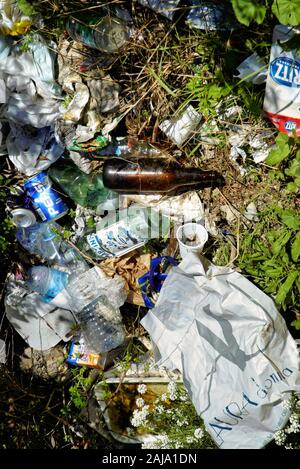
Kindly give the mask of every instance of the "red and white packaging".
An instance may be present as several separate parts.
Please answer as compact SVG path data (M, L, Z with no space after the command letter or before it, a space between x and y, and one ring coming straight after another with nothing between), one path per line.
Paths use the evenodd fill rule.
M263 108L267 116L281 133L293 134L300 135L300 55L294 50L284 51L282 45L291 39L295 34L300 34L300 31L283 25L278 25L274 27L267 81Z

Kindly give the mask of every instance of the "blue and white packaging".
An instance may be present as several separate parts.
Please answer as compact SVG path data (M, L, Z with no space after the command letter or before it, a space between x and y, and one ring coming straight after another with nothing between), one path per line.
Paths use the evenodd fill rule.
M271 48L270 59L264 102L263 106L265 113L279 131L292 135L294 132L298 137L300 134L300 56L297 50L284 50L283 44L287 42L296 35L296 31L287 26L282 25L278 25L274 27L273 38L273 43Z
M63 216L68 212L68 208L62 200L57 192L51 187L51 183L48 176L46 172L40 172L40 173L27 180L24 185L27 194L32 200L34 208L37 212L43 222L53 221Z

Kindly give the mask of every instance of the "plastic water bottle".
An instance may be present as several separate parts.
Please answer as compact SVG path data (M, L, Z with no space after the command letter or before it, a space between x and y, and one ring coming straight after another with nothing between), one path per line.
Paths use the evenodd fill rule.
M99 283L101 279L95 268L90 269L78 275L75 272L70 275L65 272L43 266L32 267L28 272L27 286L31 289L41 294L44 301L48 302L53 300L58 295L65 295L69 300L69 307L73 312L80 326L83 337L88 349L98 353L103 353L117 347L123 343L125 338L125 332L120 318L119 311L113 306L104 293L99 295Z
M40 256L46 260L51 264L59 264L66 267L70 272L75 271L78 273L88 269L88 265L78 251L71 247L58 233L60 228L58 224L52 223L37 223L29 227L23 228L19 227L16 232L16 237L20 244L29 252Z
M61 291L65 289L68 283L68 274L65 272L56 269L48 268L44 266L36 266L29 269L28 274L27 286L32 290L39 293L41 295L44 302L49 302L58 295Z

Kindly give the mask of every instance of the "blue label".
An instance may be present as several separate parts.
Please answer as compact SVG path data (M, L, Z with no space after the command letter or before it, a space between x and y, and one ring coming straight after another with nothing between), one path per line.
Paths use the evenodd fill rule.
M286 121L284 125L285 130L289 131L296 130L297 128L297 123L295 121L291 120L287 121Z
M270 66L270 75L273 80L277 83L286 87L299 88L300 86L300 62L296 60L285 57L279 57L272 62Z
M48 303L49 302L54 298L67 286L68 282L68 274L65 272L54 269L51 269L51 276L49 286L47 291L43 297L42 297L44 302Z
M43 221L54 220L68 212L68 208L59 196L57 192L51 188L51 187L47 173L41 172L24 183L24 187L28 195L32 199L34 207L40 216Z

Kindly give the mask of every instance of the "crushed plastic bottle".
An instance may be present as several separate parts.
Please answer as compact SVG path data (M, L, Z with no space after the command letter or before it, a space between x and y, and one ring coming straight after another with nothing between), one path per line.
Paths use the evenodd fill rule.
M44 302L52 301L59 295L65 295L69 301L69 307L73 312L80 326L84 340L89 350L94 352L101 353L107 352L117 347L123 343L125 339L125 332L117 306L123 303L125 299L123 293L112 301L108 299L109 291L107 282L110 282L114 291L116 287L114 279L103 279L105 285L103 289L99 288L101 280L97 268L92 268L78 275L76 271L70 274L54 269L43 266L35 266L28 271L28 277L27 284L28 288L41 294Z

